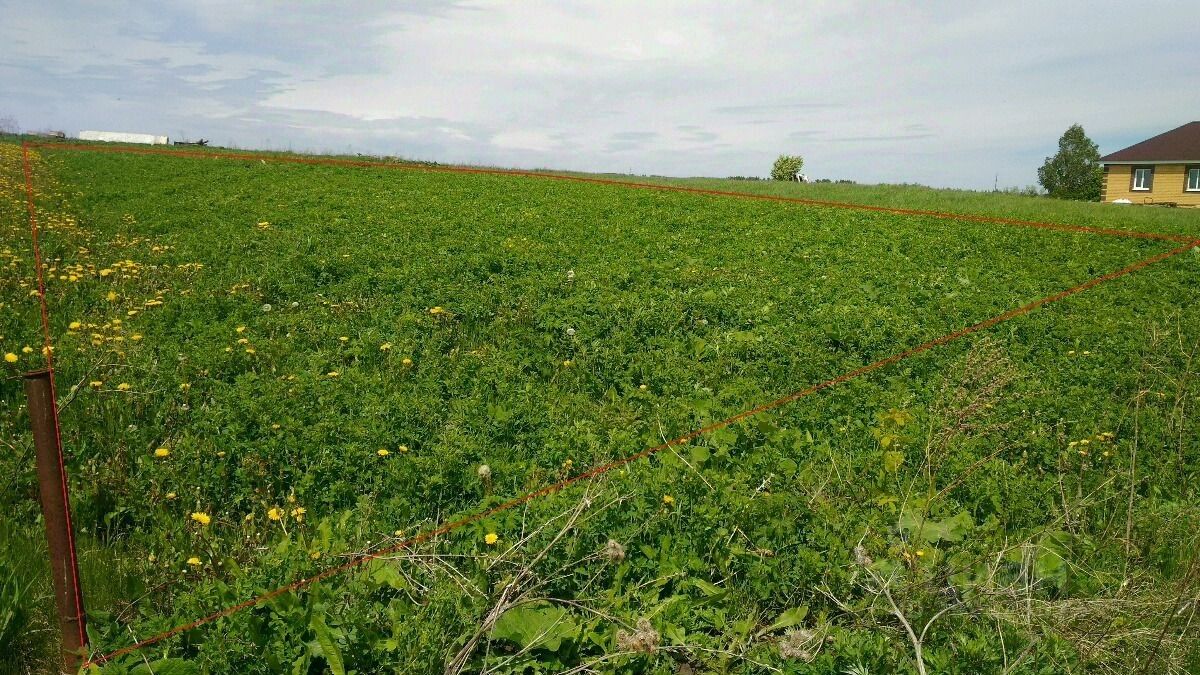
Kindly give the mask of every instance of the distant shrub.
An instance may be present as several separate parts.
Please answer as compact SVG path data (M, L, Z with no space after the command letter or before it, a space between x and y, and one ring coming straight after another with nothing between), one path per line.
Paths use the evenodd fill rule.
M1012 186L1004 188L997 191L1004 194L1025 196L1034 197L1044 196L1045 194L1038 186L1032 185L1028 185L1024 187Z
M801 171L803 164L803 158L799 156L780 155L775 162L771 171L771 176L772 180L781 181L797 181L796 174Z

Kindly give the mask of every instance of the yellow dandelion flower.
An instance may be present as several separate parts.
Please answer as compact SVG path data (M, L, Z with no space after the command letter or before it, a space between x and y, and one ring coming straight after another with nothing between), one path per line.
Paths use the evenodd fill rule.
M25 354L29 354L33 352L34 351L32 347L28 346L24 346L21 351Z
M569 368L573 365L572 361L568 359L569 360L564 360L562 365Z
M77 321L74 321L69 324L69 330L79 330L82 326L81 322Z
M4 359L7 363L14 363L18 362L19 358L15 353L9 352L5 354Z
M350 338L346 336L341 336L337 339L341 342L347 342Z
M140 334L134 334L130 336L130 340L135 341L139 341L143 339L143 336Z
M384 342L386 343L381 344L379 349L381 350L379 351L390 351L393 347L392 343L388 342Z
M199 566L202 564L200 559L194 556L187 559L187 564L193 566Z
M106 296L106 301L113 302L117 301L119 296L113 291L110 290Z
M156 458L164 458L169 457L171 453L169 449L165 447L159 447L153 453Z
M399 447L398 445L398 449L401 453L405 453L408 452L409 448L405 445L400 445Z
M321 553L319 550L315 550L310 553L310 557L312 560L316 560L320 558L321 557Z
M164 497L168 500L172 500L176 498L177 494L174 492L168 492Z
M306 509L303 507L297 507L291 511L291 516L295 518L298 521L302 521L304 516L306 513Z
M245 326L239 326L236 328L236 332L240 334L245 332L246 328Z
M97 389L103 386L103 382L101 381L92 381L88 384L93 388Z
M269 519L273 521L278 521L282 519L283 513L281 510L273 506L267 513Z
M207 513L201 512L193 512L190 517L193 521L200 523L200 525L205 526L209 525L211 521L211 517Z
M675 498L671 495L667 494L662 497L662 504L669 506L675 504Z
M493 532L490 532L485 535L484 540L487 545L494 545L498 543L500 539L497 534Z
M410 358L405 357L402 361L402 365L408 367L413 365L413 360Z
M180 390L185 392L189 390L191 385L188 383L182 383L178 386Z
M331 372L327 373L328 377L332 378L336 378L340 376L340 375L339 371L329 371Z
M385 448L379 448L381 449L377 450L376 454L381 457L385 457L389 455L390 451Z
M132 386L128 383L122 383L118 384L117 389L120 391L127 391L131 390Z

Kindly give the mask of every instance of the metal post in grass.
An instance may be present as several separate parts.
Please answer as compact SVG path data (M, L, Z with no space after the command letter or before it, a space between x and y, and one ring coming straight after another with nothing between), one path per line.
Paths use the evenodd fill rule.
M69 508L69 501L51 372L49 369L25 373L24 378L30 421L34 438L39 494L43 514L62 642L63 672L75 674L79 670L87 641L85 615Z

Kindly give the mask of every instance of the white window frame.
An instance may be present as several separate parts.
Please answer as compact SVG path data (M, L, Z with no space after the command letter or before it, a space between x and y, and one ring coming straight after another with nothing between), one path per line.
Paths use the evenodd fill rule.
M1134 167L1133 172L1131 189L1134 191L1151 191L1153 179L1153 167ZM1139 183L1139 175L1143 176L1144 180Z
M1200 192L1200 166L1189 166L1187 170L1185 178L1185 192Z

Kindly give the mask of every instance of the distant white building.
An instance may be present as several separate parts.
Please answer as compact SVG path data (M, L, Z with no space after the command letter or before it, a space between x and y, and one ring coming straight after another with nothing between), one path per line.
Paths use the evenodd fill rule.
M168 137L150 134L100 131L81 131L78 136L80 140L159 145L167 145L169 141Z

